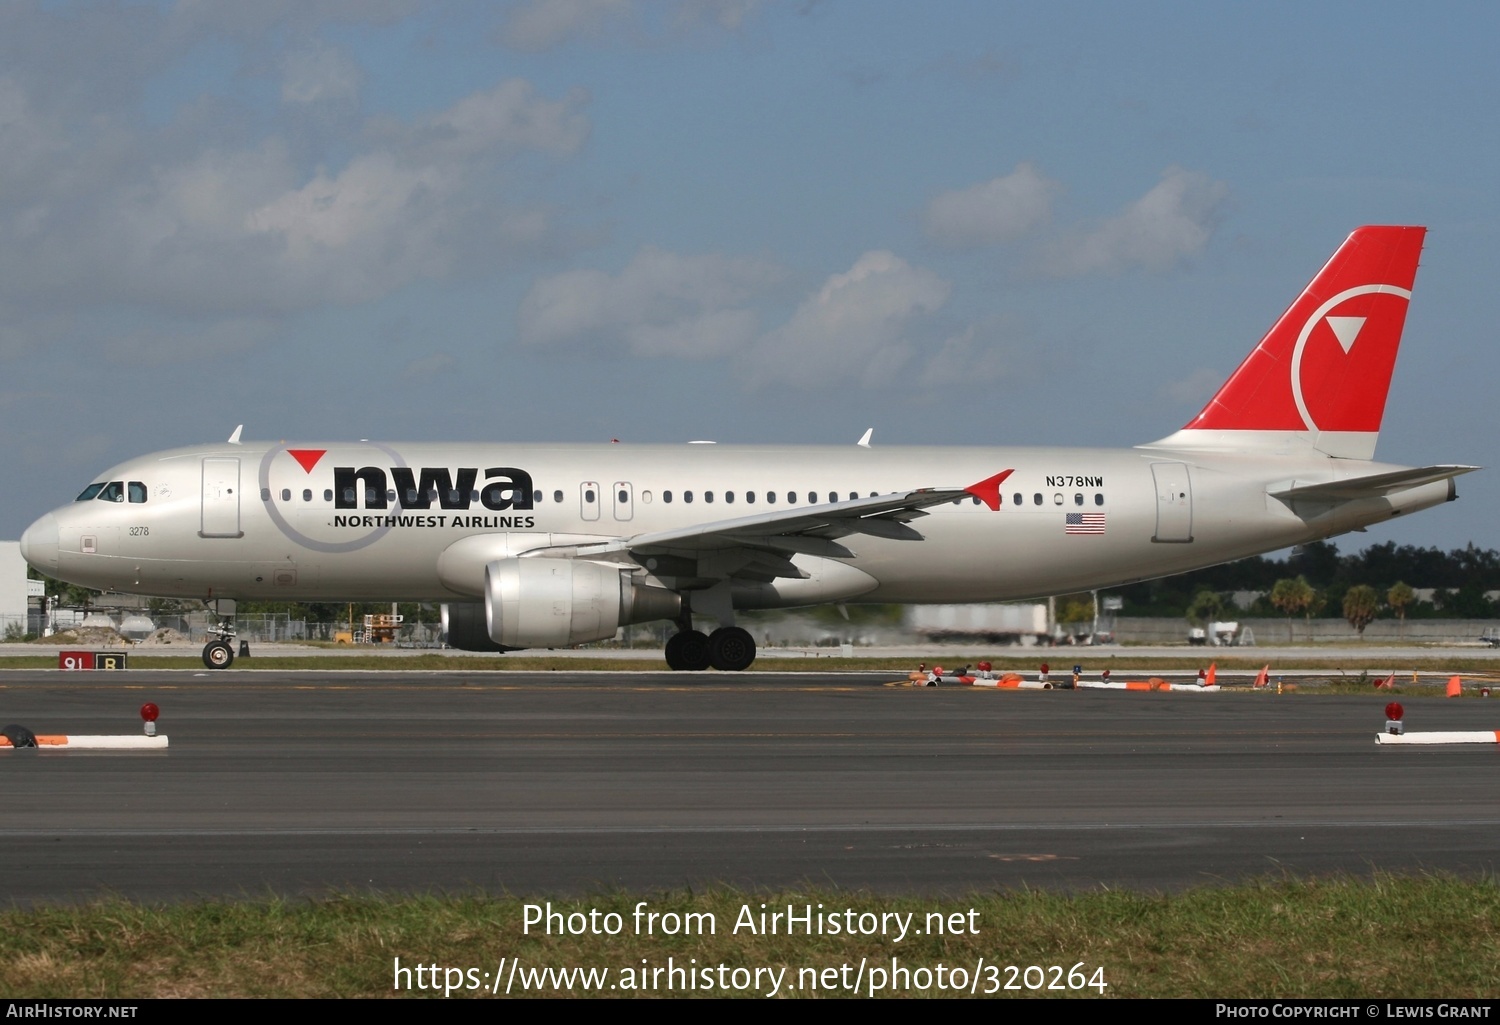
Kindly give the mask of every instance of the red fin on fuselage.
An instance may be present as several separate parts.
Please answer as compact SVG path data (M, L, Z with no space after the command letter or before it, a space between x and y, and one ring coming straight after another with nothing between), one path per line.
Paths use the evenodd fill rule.
M1268 444L1283 445L1296 438L1330 455L1369 459L1373 456L1426 229L1422 227L1368 226L1356 229L1198 415L1175 435L1156 444L1163 447L1259 447L1257 434Z

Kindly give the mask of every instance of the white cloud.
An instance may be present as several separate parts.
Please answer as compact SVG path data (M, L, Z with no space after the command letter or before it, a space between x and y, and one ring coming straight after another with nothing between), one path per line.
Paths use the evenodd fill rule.
M957 247L977 247L1013 240L1050 220L1052 199L1062 190L1059 184L1049 179L1030 163L1020 163L1012 173L962 189L941 193L929 203L923 220L927 236L942 244Z
M258 347L275 332L275 324L269 320L250 318L234 318L204 323L144 328L106 342L105 352L113 363L157 366L172 363L190 363L205 359L241 356Z
M511 206L498 172L526 151L562 158L578 150L590 131L582 92L555 99L540 96L528 82L512 80L464 97L446 109L406 123L385 119L344 140L354 148L337 168L308 167L289 140L273 134L250 146L205 146L186 132L162 131L173 144L160 146L150 132L51 132L16 83L0 82L0 175L7 171L8 194L0 198L0 228L14 243L0 251L0 313L6 300L75 304L121 303L173 313L259 315L374 299L415 281L514 262L557 235L549 212L541 207Z
M410 361L402 371L402 377L408 379L423 378L437 376L448 372L457 366L457 362L451 354L441 351L437 351L423 357Z
M595 36L612 20L629 18L633 7L631 0L532 0L513 9L504 28L504 39L513 48L530 51L546 50L576 38Z
M637 0L531 0L512 8L501 31L501 39L512 48L528 51L543 51L582 39L626 40L634 44L658 42L702 27L732 32L740 30L759 8L766 6L765 0L677 0L671 3L642 3Z
M1059 240L1051 248L1045 266L1060 277L1096 272L1117 273L1136 268L1162 272L1204 249L1221 217L1230 192L1227 184L1200 173L1173 166L1164 171L1160 182L1119 214L1085 234Z
M1011 356L1000 343L1001 324L994 322L982 326L971 325L943 340L922 367L916 378L917 384L925 389L968 388L994 383L1011 372Z
M587 139L591 124L581 109L588 101L587 91L576 88L557 101L539 97L531 84L523 79L510 79L491 89L471 94L444 111L421 122L410 131L395 130L395 136L430 157L467 158L488 153L511 153L530 150L558 157L574 154Z
M341 50L333 47L319 45L290 52L284 59L281 96L284 102L304 104L323 103L349 103L357 100L363 79L362 73L353 58Z
M573 270L536 281L522 301L519 314L519 340L526 345L539 346L590 343L623 344L636 355L699 358L727 355L751 341L759 323L753 312L739 307L780 280L784 272L765 261L712 254L682 255L647 247L638 252L617 276L596 270Z
M1159 390L1161 395L1177 403L1201 407L1206 404L1225 380L1225 375L1221 372L1200 368L1185 377L1163 383Z
M785 325L761 337L736 361L748 385L783 383L803 388L821 388L832 382L852 380L870 388L890 384L915 353L908 332L922 315L933 313L945 304L951 291L949 284L928 270L914 267L885 250L863 253L847 273L833 275L816 294L805 299Z

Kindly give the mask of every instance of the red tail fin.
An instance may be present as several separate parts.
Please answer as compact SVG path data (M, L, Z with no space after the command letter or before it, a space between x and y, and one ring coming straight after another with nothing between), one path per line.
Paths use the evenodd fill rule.
M1331 454L1370 458L1379 429L1426 229L1421 227L1369 226L1356 229L1185 431L1289 432L1310 437L1315 446Z

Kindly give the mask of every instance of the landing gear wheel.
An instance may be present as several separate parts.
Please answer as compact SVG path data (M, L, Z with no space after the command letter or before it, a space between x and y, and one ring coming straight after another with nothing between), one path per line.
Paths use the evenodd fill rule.
M757 654L756 646L750 633L743 628L733 627L724 627L714 631L708 638L709 654L709 662L714 669L722 671L742 671L752 664Z
M669 639L665 647L665 655L669 668L675 671L700 671L710 667L710 645L709 638L699 630L681 631Z
M234 659L234 653L231 644L223 640L211 641L204 647L202 656L205 666L210 669L224 669L229 667Z

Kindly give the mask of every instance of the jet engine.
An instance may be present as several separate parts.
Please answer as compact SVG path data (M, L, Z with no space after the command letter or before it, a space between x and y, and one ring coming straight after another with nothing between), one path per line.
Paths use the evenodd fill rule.
M502 648L561 647L613 637L620 625L678 617L683 601L677 592L636 582L634 573L617 564L588 562L571 558L505 558L488 563L485 572L485 609L488 640Z
M446 603L441 606L441 617L443 641L453 648L464 651L479 652L502 652L511 650L493 641L489 636L485 604L477 602L463 603Z

